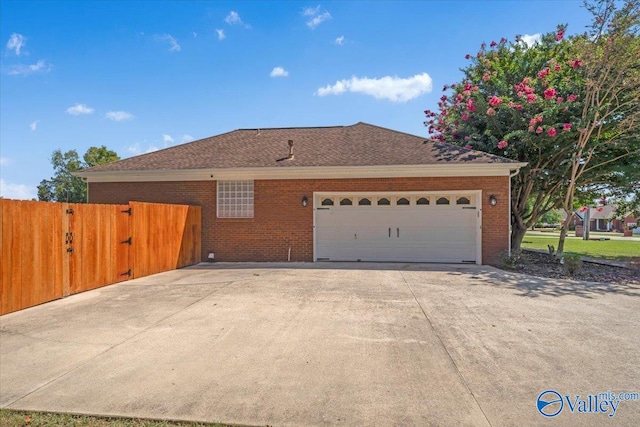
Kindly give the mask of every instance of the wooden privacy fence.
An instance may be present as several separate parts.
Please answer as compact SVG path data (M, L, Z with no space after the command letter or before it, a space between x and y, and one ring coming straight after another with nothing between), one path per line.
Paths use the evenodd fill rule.
M106 205L38 202L0 199L1 207L0 253L2 270L0 286L0 314L4 314L81 292L133 278L137 278L194 264L200 261L201 208L194 206L131 202L127 205Z

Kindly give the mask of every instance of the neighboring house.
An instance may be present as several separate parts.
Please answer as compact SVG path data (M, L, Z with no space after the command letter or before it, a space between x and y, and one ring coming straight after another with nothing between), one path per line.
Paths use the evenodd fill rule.
M629 215L622 219L621 219L616 215L617 205L614 204L592 207L591 206L589 214L589 231L608 231L623 232L627 227L631 227L636 225L639 219ZM574 223L577 225L584 225L584 220L585 212L580 209L574 213Z
M385 261L469 263L496 263L510 248L510 176L525 164L481 152L436 142L420 137L363 123L349 126L264 129L242 129L96 167L77 173L88 182L90 203L124 203L134 201L194 204L202 207L202 245L203 261L211 252L218 261Z

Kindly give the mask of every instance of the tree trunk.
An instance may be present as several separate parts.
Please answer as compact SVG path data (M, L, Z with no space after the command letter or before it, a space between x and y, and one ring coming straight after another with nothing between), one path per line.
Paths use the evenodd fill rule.
M514 253L521 251L521 245L528 228L526 225L518 225L520 224L517 220L512 224L511 241L511 252Z
M561 258L563 254L565 240L568 233L570 224L573 219L573 210L568 209L564 208L567 217L561 229L558 245L555 255L557 259Z

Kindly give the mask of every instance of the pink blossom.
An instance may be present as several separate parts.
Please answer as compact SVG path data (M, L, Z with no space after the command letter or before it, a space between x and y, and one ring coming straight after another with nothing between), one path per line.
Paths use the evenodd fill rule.
M555 64L554 69L556 72L560 71L562 67L560 65L556 65Z
M525 96L525 92L523 91L518 91L517 94L517 96L521 97Z
M558 103L562 103L564 101L562 97L557 97L556 100Z
M479 91L479 87L474 85L472 88L472 91Z
M516 110L520 111L521 110L523 109L523 106L519 104L516 104L515 106Z
M565 31L564 29L559 29L556 35L556 41L559 41L563 39Z
M543 79L549 75L550 73L550 69L551 68L547 67L546 68L539 72L538 75L539 78Z
M532 118L529 123L529 126L532 127L539 123L540 123L543 121L543 117L544 116L540 115Z
M482 80L485 82L489 80L490 79L490 75L489 73L485 73L482 77Z
M500 41L501 44L503 44L507 42L507 39L503 37L502 37Z
M486 114L490 116L494 116L496 113L496 111L492 108L491 107L487 109Z
M469 144L468 144L463 147L466 149L472 149L472 146Z
M469 99L466 104L467 108L468 111L472 113L473 112L476 110L476 107L473 99Z
M530 103L534 103L537 98L538 97L534 94L528 94L526 98L527 102Z
M547 133L548 133L549 136L554 137L556 134L557 133L555 128L553 127L549 129Z
M461 116L461 120L466 121L468 120L468 115L467 113L463 113Z
M466 60L470 59L471 55L470 54L466 54L465 57L465 59L468 59Z
M464 139L466 141L470 141L471 139L471 137L469 136L465 136Z
M565 123L563 126L563 131L569 131L571 130L571 126L573 126L569 123Z
M573 94L572 94L567 97L567 101L572 102L576 100L577 98L577 96Z
M555 89L551 88L549 88L544 91L544 95L545 99L550 99L555 98L557 93L556 93Z
M582 66L582 60L578 59L571 61L569 61L569 65L573 68L576 69Z
M502 101L499 97L495 96L491 96L489 100L489 105L493 106L494 107L499 105L503 102Z
M508 143L505 141L503 140L499 142L497 146L499 149L503 149L507 147Z
M490 43L490 47L494 47L498 45L497 44L495 41L493 41Z
M540 134L545 130L540 126L539 125L536 129L536 133L539 134Z

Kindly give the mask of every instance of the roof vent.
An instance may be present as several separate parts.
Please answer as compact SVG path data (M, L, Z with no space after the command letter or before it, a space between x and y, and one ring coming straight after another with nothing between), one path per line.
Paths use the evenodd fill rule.
M293 148L294 144L293 140L288 140L289 151L288 158L289 159L293 159L294 157L294 153Z

